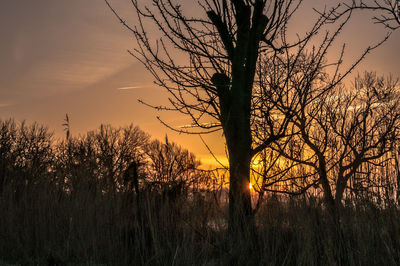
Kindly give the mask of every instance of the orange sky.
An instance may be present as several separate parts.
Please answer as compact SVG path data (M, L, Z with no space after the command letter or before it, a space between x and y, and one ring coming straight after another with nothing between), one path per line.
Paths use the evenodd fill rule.
M62 123L66 112L70 115L73 133L78 134L95 128L101 123L108 123L117 126L133 123L157 138L163 138L166 134L173 140L192 151L209 164L212 160L198 136L189 136L179 135L164 127L157 121L156 116L160 115L165 120L176 126L187 124L185 118L172 113L159 113L137 102L138 97L153 104L166 103L167 94L152 84L152 78L141 65L125 51L133 46L134 41L115 19L102 0L71 0L65 1L43 0L1 0L0 17L0 99L0 120L12 117L18 120L36 121L46 125L58 135L62 132ZM351 58L359 54L361 49L383 36L385 32L382 26L373 25L369 20L371 14L355 15L337 44L347 43L347 62L351 63ZM368 56L356 71L373 70L381 74L391 73L395 76L400 76L399 62L400 32L395 32L389 41ZM292 24L292 32L302 31L306 26L311 24L312 7L321 7L323 2L332 5L333 1L306 0L305 5ZM218 156L224 157L223 137L219 133L213 136L205 136L206 140ZM111 2L128 19L133 16L133 9L129 9L130 0L112 0ZM186 0L185 4L198 1Z

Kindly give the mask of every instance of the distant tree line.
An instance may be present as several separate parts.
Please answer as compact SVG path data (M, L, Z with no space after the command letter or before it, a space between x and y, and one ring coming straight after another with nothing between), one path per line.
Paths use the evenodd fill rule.
M28 125L24 122L20 124L11 119L0 121L0 194L3 186L12 186L17 200L26 187L48 183L52 183L67 194L72 195L78 191L88 191L94 195L112 192L129 193L138 193L138 189L142 191L150 191L161 194L165 197L175 197L185 194L213 189L217 191L221 187L216 175L199 169L200 161L196 159L195 155L171 141L166 137L164 142L157 140L151 140L149 135L142 131L139 127L131 125L124 128L114 128L108 125L101 125L98 129L81 136L71 136L68 116L66 122L66 138L59 140L55 139L53 135L47 128L36 123Z
M305 110L302 116L297 116L291 128L291 134L253 159L252 168L252 190L258 194L259 205L267 194L285 194L291 196L306 195L324 199L326 204L341 205L345 202L353 202L365 200L380 204L400 204L400 192L399 125L400 119L398 82L391 78L385 79L373 73L366 73L356 79L351 89L347 90L342 86L306 106L300 108ZM36 123L28 125L24 122L18 124L12 119L0 121L0 194L4 186L12 186L17 200L26 187L48 183L52 183L67 194L71 195L77 191L91 191L92 195L113 192L136 194L140 191L153 192L168 198L210 191L221 196L221 190L227 187L226 169L203 170L199 169L200 161L191 153L165 137L165 141L153 140L138 127L132 125L122 128L114 128L108 125L101 125L98 129L79 136L71 136L68 116L65 125L66 137L57 140L47 128ZM318 93L318 89L309 93Z

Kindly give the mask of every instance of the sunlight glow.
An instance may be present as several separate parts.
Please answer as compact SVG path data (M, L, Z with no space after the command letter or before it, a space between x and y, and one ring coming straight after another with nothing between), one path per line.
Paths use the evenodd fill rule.
M249 190L252 190L252 186L253 187L251 183L249 183Z

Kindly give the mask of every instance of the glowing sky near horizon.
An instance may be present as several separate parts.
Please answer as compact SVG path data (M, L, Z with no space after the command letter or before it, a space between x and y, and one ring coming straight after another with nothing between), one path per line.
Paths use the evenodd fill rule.
M0 119L14 118L18 120L36 121L46 125L57 134L62 134L62 125L66 112L71 118L72 134L79 134L95 128L102 123L122 126L133 123L156 138L163 138L167 133L170 138L192 151L209 163L211 157L199 138L195 136L184 136L173 132L160 124L156 118L159 114L163 119L173 125L177 126L187 123L186 118L170 113L159 113L139 103L138 97L154 105L167 103L167 93L153 84L151 75L125 51L132 48L134 41L127 31L123 29L102 0L70 0L66 1L44 0L2 0L0 6L0 97ZM370 20L371 14L360 15L356 14L343 33L339 46L345 41L348 45L347 56L349 58L384 35L385 31L382 26L372 24ZM372 70L380 74L391 73L396 77L400 75L399 61L400 31L394 33L389 40L366 58L357 71ZM205 136L206 140L220 159L224 156L223 140L220 133L215 136ZM128 0L111 0L112 4L128 19L134 15ZM311 13L300 13L294 26L295 30L313 22L307 19ZM304 12L311 12L312 7L320 6L323 1L305 0ZM187 5L192 0L185 0ZM333 1L325 1L329 5Z

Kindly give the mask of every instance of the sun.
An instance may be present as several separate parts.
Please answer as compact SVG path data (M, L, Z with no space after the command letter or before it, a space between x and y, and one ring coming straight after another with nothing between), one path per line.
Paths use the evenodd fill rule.
M253 184L249 183L249 190L251 190L253 186L251 185Z

